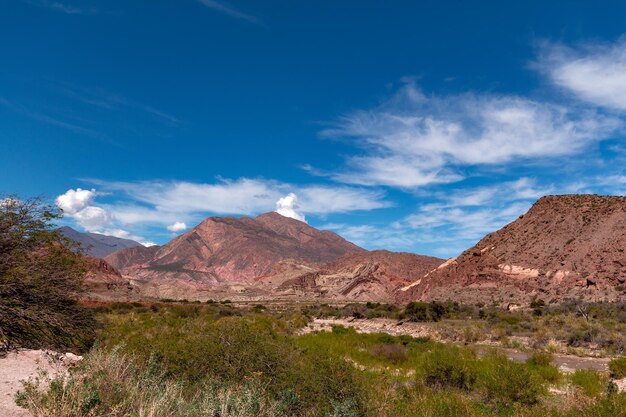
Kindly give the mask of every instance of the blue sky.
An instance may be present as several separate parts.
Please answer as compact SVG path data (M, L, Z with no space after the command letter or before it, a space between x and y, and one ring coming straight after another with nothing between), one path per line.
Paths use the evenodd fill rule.
M365 247L409 251L445 257L453 256L526 211L534 200L545 194L576 193L626 194L626 6L623 2L381 1L327 1L159 0L147 1L5 0L0 3L0 194L43 195L65 208L65 225L161 244L210 215L253 215L277 209L317 227L332 230Z

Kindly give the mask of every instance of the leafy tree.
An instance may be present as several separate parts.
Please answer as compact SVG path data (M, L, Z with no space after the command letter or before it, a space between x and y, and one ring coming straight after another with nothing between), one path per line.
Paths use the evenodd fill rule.
M82 289L82 280L87 267L81 255L72 251L68 242L52 229L52 222L63 214L55 208L45 204L38 198L22 200L13 195L0 200L0 351L13 347L66 349L80 350L88 347L93 339L93 321L89 312L78 303L78 296Z

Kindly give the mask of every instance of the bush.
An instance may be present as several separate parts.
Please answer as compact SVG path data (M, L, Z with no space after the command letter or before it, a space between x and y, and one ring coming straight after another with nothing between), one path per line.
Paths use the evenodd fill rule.
M446 308L443 304L436 302L427 303L423 302L412 302L407 304L402 314L403 317L411 321L421 322L438 321L446 315Z
M81 306L77 301L82 289L83 279L87 266L82 257L70 249L71 244L52 229L52 222L62 215L53 208L45 205L38 199L24 200L11 197L5 199L0 198L0 349L14 346L29 348L45 348L80 351L89 347L93 340L94 321L89 311Z
M349 402L361 411L364 395L357 377L357 370L343 358L331 354L326 350L313 348L301 349L286 335L279 333L279 329L286 327L285 323L267 316L234 316L215 319L210 312L201 310L197 316L183 316L171 313L179 308L200 308L195 306L168 306L157 313L135 314L110 318L111 325L103 332L105 348L123 343L125 351L140 358L152 358L169 380L178 380L192 392L205 384L208 379L228 386L250 380L259 381L270 400L279 402L287 415L322 415L333 410L336 405L341 403L343 408Z
M515 403L520 403L526 405L532 405L538 403L540 396L546 391L539 376L532 372L523 364L514 362L502 355L493 355L482 359L479 371L479 384L487 400L501 406L509 406Z
M526 361L526 363L532 366L549 366L553 363L554 358L552 354L548 352L534 352Z
M526 361L528 368L541 377L545 382L556 383L561 379L561 374L555 366L552 366L553 356L550 352L535 352Z
M191 393L177 382L166 378L154 363L143 365L132 356L125 355L114 349L110 352L95 350L88 354L76 370L70 374L58 376L49 383L43 377L24 383L24 390L18 394L18 404L37 416L71 417L80 416L104 416L115 417L148 415L156 417L177 416L181 417L202 415L222 417L233 416L250 417L257 416L266 417L287 416L281 411L285 408L282 403L270 400L265 390L258 381L252 380L231 384L208 380Z
M471 351L450 346L450 347L439 346L424 356L422 367L424 381L427 385L439 388L453 387L466 390L470 390L473 386L476 380L475 354Z
M626 357L621 357L617 358L611 360L608 365L612 377L617 379L626 378Z
M607 385L607 379L597 372L593 370L579 369L574 372L571 377L573 385L579 387L584 394L590 397L595 397L603 393Z

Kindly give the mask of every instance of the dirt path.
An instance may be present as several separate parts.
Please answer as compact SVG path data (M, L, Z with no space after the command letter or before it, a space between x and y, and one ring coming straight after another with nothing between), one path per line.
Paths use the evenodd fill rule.
M27 411L19 407L15 403L15 395L23 386L21 381L37 376L40 371L44 371L51 376L66 372L68 366L80 358L69 354L59 356L56 361L53 361L49 353L41 350L20 350L16 352L10 352L4 357L0 357L0 416L5 417L26 417L30 415Z
M330 331L333 325L340 325L346 327L351 327L359 332L366 333L386 333L394 336L407 335L414 337L423 337L427 336L437 339L436 331L429 323L404 323L399 325L397 321L389 319L369 319L365 320L343 319L315 319L309 326L302 330L302 333L307 333L313 331ZM554 359L555 364L564 372L572 372L578 369L591 369L601 371L607 371L609 359L605 358L580 357L571 355L555 354ZM530 355L530 353L518 350L495 347L512 360L519 362L524 362ZM495 346L484 346L478 345L478 353L484 353L489 349L493 349ZM443 343L448 341L441 340Z

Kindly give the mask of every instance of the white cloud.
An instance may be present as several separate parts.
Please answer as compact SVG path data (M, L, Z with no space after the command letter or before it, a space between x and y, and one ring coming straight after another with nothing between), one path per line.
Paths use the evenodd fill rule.
M81 210L70 215L81 227L90 232L99 232L106 225L110 223L112 219L111 215L105 210L100 207L92 206L87 206Z
M332 186L312 185L300 186L268 180L241 178L237 180L222 180L216 183L166 182L160 181L138 182L110 182L95 180L90 181L105 189L124 192L130 201L106 206L121 221L127 223L156 223L168 225L177 221L192 221L208 213L219 214L253 215L274 210L278 200L293 191L299 198L298 202L301 210L307 213L321 215L382 208L391 206L391 203L385 200L383 191L344 186Z
M58 207L62 209L65 215L74 219L81 227L90 232L98 232L111 222L112 218L111 214L106 210L100 207L91 205L97 193L95 189L87 190L79 188L67 190L64 194L58 196L55 201Z
M121 229L104 229L101 233L106 235L120 238L125 239L129 239L137 242L147 247L158 245L151 241L147 240L141 236L133 235L129 232L125 230Z
M620 110L626 110L626 36L612 44L587 44L574 48L559 44L543 44L537 66L544 73L558 86L575 95L580 99L599 106Z
M187 225L183 222L176 222L172 224L168 226L167 225L167 230L171 231L172 232L179 232L183 231L187 229Z
M93 205L94 200L98 193L95 189L87 190L79 188L69 190L57 197L56 202L57 206L61 208L65 215L71 218L81 227L88 232L97 233L136 241L145 246L152 246L156 243L147 240L140 236L130 234L128 231L118 228L113 228L109 227L118 220L115 215L105 208L99 206Z
M297 196L293 193L289 193L288 195L279 199L276 203L276 209L275 211L283 216L289 217L306 223L305 216L301 213L297 211L300 207Z
M622 125L618 120L589 110L571 109L563 106L511 95L467 94L444 96L426 96L411 82L407 82L392 98L378 107L368 111L357 111L341 118L335 128L324 131L322 135L352 138L355 144L363 150L363 154L347 158L347 168L331 175L336 181L366 185L384 185L408 189L432 184L456 182L464 178L463 168L475 166L502 166L506 164L532 162L579 153L595 142L602 140Z
M63 194L57 197L56 202L57 206L62 209L65 214L73 215L87 207L93 200L96 195L95 189L87 190L79 188L75 189L70 189Z

